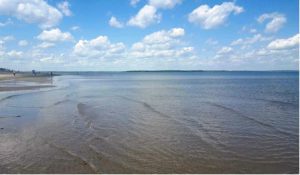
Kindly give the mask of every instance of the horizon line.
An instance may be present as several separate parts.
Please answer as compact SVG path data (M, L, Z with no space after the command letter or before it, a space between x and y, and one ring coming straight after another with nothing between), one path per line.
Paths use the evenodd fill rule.
M299 72L299 69L279 69L261 70L225 70L227 69L222 70L206 69L208 70L202 69L204 70L198 69L191 70L185 69L163 69L153 70L149 70L145 69L147 70L36 70L34 71L41 72L236 72L240 71L247 72L254 72L258 71L263 72ZM9 71L26 72L30 72L33 70L20 70L1 68ZM0 71L1 72L6 72L4 71Z

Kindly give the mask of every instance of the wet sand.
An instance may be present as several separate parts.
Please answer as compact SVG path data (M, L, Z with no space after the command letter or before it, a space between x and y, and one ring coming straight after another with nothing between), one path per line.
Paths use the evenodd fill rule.
M33 90L37 89L54 87L52 84L52 77L47 74L39 74L35 76L34 77L31 73L26 72L22 73L17 73L14 77L12 73L0 73L0 92L7 91L12 91L29 90ZM21 82L25 82L23 86L17 85L19 86L14 86L14 84L20 84ZM26 85L26 82L30 83L34 83L34 85Z

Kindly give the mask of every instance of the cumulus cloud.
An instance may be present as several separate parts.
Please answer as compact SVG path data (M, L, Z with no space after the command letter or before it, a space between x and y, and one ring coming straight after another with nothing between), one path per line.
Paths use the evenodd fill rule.
M284 15L279 13L267 13L262 15L256 20L260 23L262 23L266 21L266 20L270 20L267 24L265 28L265 32L270 33L274 33L281 29L286 22L287 21Z
M55 46L55 44L53 43L47 42L43 42L39 44L36 46L39 48L45 49L48 48Z
M136 26L142 28L144 28L154 23L159 23L161 18L161 15L157 13L157 9L154 7L149 5L145 5L142 9L140 9L138 13L135 16L131 17L127 24L131 26Z
M75 31L79 29L81 27L77 26L73 26L72 25L71 30Z
M240 38L236 40L233 41L233 43L232 41L230 45L234 46L237 45L248 45L256 43L256 42L267 41L271 39L270 37L265 37L260 34L255 34L254 36L245 38Z
M130 53L130 57L135 58L167 58L165 57L171 58L175 58L187 56L193 52L194 48L192 47L183 45L183 43L180 39L185 33L184 29L180 28L174 28L168 31L164 30L158 31L145 36L142 41L134 43L131 48Z
M245 49L235 49L228 54L219 54L223 49L218 52L213 59L214 62L223 66L230 65L230 67L234 67L238 68L242 65L253 66L254 69L257 69L257 66L261 66L261 68L266 69L273 69L272 66L277 69L286 69L286 65L287 66L293 69L297 69L297 64L299 60L299 48L298 50L299 42L299 33L289 38L283 39L277 39L269 43L257 43L256 47L248 47Z
M131 6L135 6L141 1L139 0L130 0L130 4Z
M221 48L217 53L218 54L226 54L232 52L233 49L230 47L225 46Z
M209 45L217 45L219 42L217 40L210 38L206 40L205 43Z
M1 39L5 42L14 40L15 38L15 37L11 35L7 35L7 36L0 37L0 39Z
M143 42L148 44L159 43L166 43L172 41L177 38L183 36L185 33L184 29L180 28L173 28L173 29L166 31L164 30L156 32L153 33L145 36L143 40Z
M57 5L57 6L59 10L61 10L62 13L66 16L71 16L72 14L71 10L70 9L70 5L68 1L64 1L60 3Z
M21 58L23 54L23 52L14 50L7 52L7 56L11 58Z
M127 25L132 26L141 27L139 28L144 28L152 24L159 23L161 19L161 15L162 14L158 13L158 9L171 9L175 7L176 5L181 3L183 1L181 0L149 0L148 4L147 4L140 9L138 13L134 16L130 18L130 19L127 23Z
M235 5L233 2L225 2L220 5L215 5L215 6L211 8L207 5L202 5L195 9L189 14L188 18L189 22L199 25L203 28L206 29L210 29L215 28L223 24L231 13L236 14L242 13L244 11L243 7Z
M59 56L55 55L48 55L50 56L45 56L40 58L39 61L46 63L55 64L60 64L64 62L62 57L60 54Z
M20 20L22 20L28 23L35 23L39 24L40 27L45 28L53 27L59 23L63 16L59 10L54 7L49 5L46 1L42 0L0 0L0 15L6 15L15 17Z
M60 29L56 28L54 29L46 30L42 31L42 33L37 36L38 39L44 41L52 42L65 41L69 41L73 40L73 36L68 32L62 32Z
M289 38L285 39L277 39L273 41L268 44L267 48L273 50L282 50L296 48L299 44L299 34L297 34Z
M253 28L248 31L251 33L256 33L257 31L257 30Z
M28 41L24 40L20 40L18 43L19 46L23 47L28 45Z
M0 22L0 27L4 27L8 25L13 24L12 20L10 19L7 20L3 22Z
M150 5L157 8L166 9L171 9L175 7L176 5L181 3L183 1L181 0L149 0L149 5Z
M121 57L124 52L125 46L122 42L116 43L111 43L108 38L107 36L98 36L97 38L90 40L79 40L76 44L73 49L73 53L77 56L81 57L85 57L104 58L117 58Z
M79 40L76 44L73 49L73 54L78 57L87 58L94 58L102 60L112 59L115 60L119 60L119 63L126 60L127 61L131 59L149 59L153 58L159 59L168 58L166 59L186 58L190 58L193 52L194 52L194 48L190 46L185 44L181 39L185 34L184 29L180 28L174 28L169 30L163 30L152 33L148 35L144 36L142 40L133 44L128 49L124 44L120 42L116 43L111 43L107 36L99 36L96 38L89 40Z
M123 24L119 21L113 16L112 16L109 21L109 25L113 27L120 28L124 27L123 26Z
M257 33L257 30L255 28L251 28L246 26L243 26L242 29L243 32L253 33Z

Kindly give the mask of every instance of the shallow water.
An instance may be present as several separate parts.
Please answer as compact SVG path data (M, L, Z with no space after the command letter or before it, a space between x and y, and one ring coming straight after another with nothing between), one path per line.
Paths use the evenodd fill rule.
M161 72L151 73L135 72L119 73L83 73L79 75L67 75L54 78L55 88L41 90L0 93L0 173L298 173L299 165L298 135L299 125L298 72Z

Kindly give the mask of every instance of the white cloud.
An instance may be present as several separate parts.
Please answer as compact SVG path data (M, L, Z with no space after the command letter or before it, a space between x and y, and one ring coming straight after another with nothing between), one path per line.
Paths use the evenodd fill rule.
M72 25L71 30L75 31L79 29L81 27L77 26L73 26Z
M212 60L217 65L221 65L223 69L228 65L230 65L230 69L240 69L241 66L247 66L242 69L248 68L246 69L269 69L267 70L274 69L285 69L289 67L288 69L298 69L299 51L297 47L299 44L299 34L292 37L284 39L278 39L273 41L269 43L259 43L254 47L247 47L244 49L235 49L229 52L231 54L219 54L223 51L230 50L232 49L222 49L216 54Z
M2 40L0 40L0 56L3 56L5 53L5 49L6 49L4 45L5 42Z
M52 42L65 41L69 41L73 40L73 36L68 32L61 32L61 30L57 28L53 29L47 30L45 30L39 35L37 37L39 40Z
M39 59L39 61L46 63L56 64L60 64L64 62L62 58L61 58L62 56L51 55L49 56L45 56Z
M0 37L0 39L1 39L5 42L14 40L15 38L15 37L11 35L6 35L8 36Z
M271 39L270 37L265 37L260 34L256 34L252 37L244 38L245 39L241 38L240 38L230 43L232 44L229 44L233 46L238 45L249 45L254 43L263 41L267 41Z
M132 58L169 58L171 59L188 56L193 53L194 48L189 46L185 46L183 42L179 39L185 34L184 29L180 28L174 28L168 31L164 30L158 31L145 36L142 41L134 43L131 48L130 50L129 57Z
M226 54L232 52L233 49L230 47L225 46L221 48L217 53L218 54Z
M112 16L109 21L109 25L113 27L120 28L124 27L123 26L123 24L119 21L113 16Z
M45 28L53 27L53 26L57 25L62 18L63 17L60 11L57 9L49 5L46 1L42 0L0 0L0 15L7 15L15 17L20 20L22 20L28 23L38 23L40 27Z
M183 1L181 0L149 0L149 5L150 5L157 8L158 10L158 8L167 9L171 9L175 7L176 5L181 3Z
M39 48L45 49L48 48L55 46L55 44L53 43L47 42L43 42L40 44L36 46Z
M71 16L72 14L71 10L70 9L70 5L68 1L64 1L64 2L59 3L57 6L65 16Z
M130 4L131 6L135 6L141 1L139 0L130 0Z
M111 43L108 38L107 36L98 36L97 38L90 40L79 40L76 44L73 49L73 53L78 56L80 57L84 57L103 58L117 58L121 57L124 52L125 46L122 42L116 43Z
M8 25L13 24L12 20L10 19L7 20L3 22L0 22L0 27L4 27Z
M250 28L246 26L243 26L242 29L243 32L253 33L257 33L257 30L254 28Z
M20 40L18 43L18 45L23 47L28 45L28 42L25 40Z
M299 44L299 34L296 34L295 36L285 39L277 39L273 41L268 44L267 48L273 50L280 50L296 48Z
M182 28L174 28L172 29L168 32L171 37L178 37L186 35L185 34L185 30Z
M190 46L185 44L181 39L185 33L184 29L180 28L174 28L169 30L163 30L155 32L145 36L142 40L131 45L131 47L127 49L127 48L122 42L116 43L110 43L108 36L98 36L97 38L90 40L79 40L76 44L73 49L73 54L78 57L85 58L93 58L88 60L96 64L100 63L96 61L102 60L102 61L114 59L119 65L122 62L132 62L132 60L141 59L152 59L150 58L159 59L166 59L170 60L182 58L190 58L194 52L194 48ZM90 65L86 61L82 62L81 63Z
M251 33L257 33L257 30L253 28L248 31Z
M176 5L181 3L183 1L181 0L149 0L148 4L147 4L140 9L138 13L134 16L130 18L130 19L127 23L127 25L132 26L141 27L139 28L144 28L152 24L159 23L161 19L161 14L160 14L156 11L159 9L171 9L175 7ZM131 0L133 1L130 1L135 3L137 1Z
M282 26L286 23L286 19L284 15L279 13L267 13L262 15L256 20L260 23L262 23L267 20L270 20L267 24L265 28L265 32L270 33L274 33L278 31L278 30L282 28Z
M159 23L161 18L161 15L159 14L157 14L157 9L154 7L149 5L145 5L142 9L140 9L138 13L133 17L129 20L127 24L131 26L136 26L142 28L144 28L154 23Z
M223 24L231 13L238 14L244 11L243 7L239 6L237 6L232 2L225 2L220 5L215 5L215 6L211 8L207 5L202 5L197 8L190 13L188 18L189 22L196 24L201 26L202 28L207 29L215 28Z
M23 53L24 52L13 50L8 52L7 51L7 56L11 58L18 58L22 57Z
M210 38L208 39L207 39L205 43L206 43L210 45L217 45L219 42L217 40Z
M143 40L143 42L149 44L162 43L166 43L171 41L179 37L184 36L185 32L184 29L180 28L174 28L168 31L163 30L161 31L155 32L151 34L145 36Z

